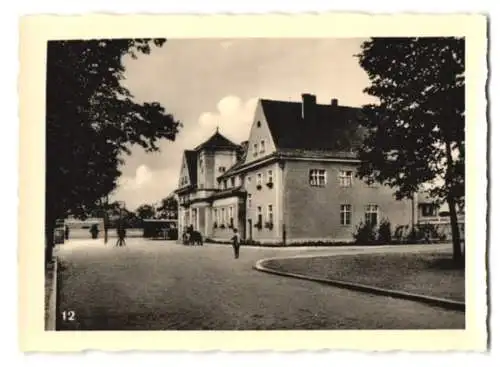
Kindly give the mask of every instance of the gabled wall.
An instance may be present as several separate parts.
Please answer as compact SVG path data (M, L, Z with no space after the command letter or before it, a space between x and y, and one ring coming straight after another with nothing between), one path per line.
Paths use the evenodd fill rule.
M276 148L266 119L263 110L261 100L257 105L255 113L254 120L251 127L249 135L247 152L245 162L246 163L254 161L262 157L270 154L276 151ZM265 150L263 153L261 150L261 141L264 141L265 145ZM255 153L254 147L257 143L257 150Z
M185 152L183 155L180 173L179 175L178 188L181 188L187 186L191 184L189 175L188 164Z

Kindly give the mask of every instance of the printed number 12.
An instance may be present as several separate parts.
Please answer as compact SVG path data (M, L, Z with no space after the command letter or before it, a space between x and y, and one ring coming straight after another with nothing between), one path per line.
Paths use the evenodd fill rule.
M75 312L73 311L63 311L62 314L62 319L65 321L75 321Z

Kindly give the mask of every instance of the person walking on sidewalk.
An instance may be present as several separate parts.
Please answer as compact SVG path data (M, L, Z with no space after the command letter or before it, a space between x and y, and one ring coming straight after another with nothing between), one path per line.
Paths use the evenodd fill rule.
M232 240L232 244L234 253L234 258L237 259L239 258L239 251L241 243L240 238L237 227L233 229L234 234L231 240Z
M120 225L117 229L118 241L117 239L116 247L122 247L126 245L125 241L126 233L125 227L122 225Z

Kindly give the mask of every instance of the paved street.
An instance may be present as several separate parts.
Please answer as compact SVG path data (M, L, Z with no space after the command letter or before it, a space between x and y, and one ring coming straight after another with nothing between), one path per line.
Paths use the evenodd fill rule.
M231 246L207 244L203 247L187 247L172 242L129 239L126 248L105 247L100 241L83 240L71 241L60 248L58 253L63 263L60 281L59 313L74 314L75 320L59 320L59 328L63 330L134 330L195 329L199 330L284 329L388 329L465 328L465 313L444 310L413 302L355 292L311 282L257 272L251 268L257 260L265 257L310 254L328 254L349 251L345 248L329 249L302 249L242 248L239 260L233 260Z

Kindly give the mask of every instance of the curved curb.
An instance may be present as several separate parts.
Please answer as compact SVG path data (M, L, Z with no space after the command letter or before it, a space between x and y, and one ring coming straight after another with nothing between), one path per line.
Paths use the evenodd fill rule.
M311 281L347 289L379 295L396 298L414 301L424 303L433 306L437 306L445 309L465 312L465 303L446 299L393 290L360 284L356 283L337 280L333 280L319 277L309 276L291 272L285 272L272 269L265 266L264 263L271 260L277 260L288 259L288 257L278 257L274 258L268 258L257 261L253 267L255 270L271 274Z

